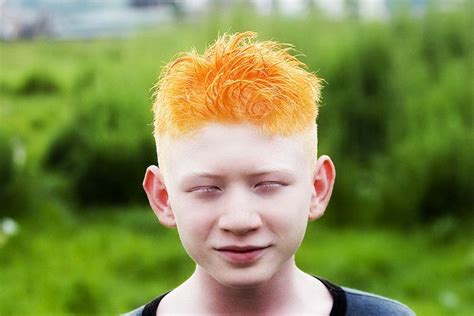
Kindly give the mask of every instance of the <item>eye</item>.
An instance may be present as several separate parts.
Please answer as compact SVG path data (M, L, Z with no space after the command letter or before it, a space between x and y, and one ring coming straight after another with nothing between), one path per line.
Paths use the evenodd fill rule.
M190 190L191 192L206 193L211 193L219 191L221 191L221 189L219 187L215 186L203 186L201 187L197 187Z
M264 182L259 183L254 187L257 188L266 189L270 189L278 187L283 186L283 184L278 182L270 181L266 181Z

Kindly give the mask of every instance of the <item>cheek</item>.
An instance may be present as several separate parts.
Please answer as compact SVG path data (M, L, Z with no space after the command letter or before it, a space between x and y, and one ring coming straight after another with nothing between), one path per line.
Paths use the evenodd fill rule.
M173 207L173 211L175 216L178 233L184 248L193 259L200 254L200 250L204 247L210 233L212 231L214 219L210 210L195 202L191 203L181 199L181 203L176 203Z
M191 208L177 208L174 212L176 220L177 225L177 229L180 235L192 237L192 239L203 239L207 234L207 233L212 226L212 218L210 215L208 210L198 209L198 205L195 205Z
M279 198L272 201L271 202L277 212L282 214L286 219L293 222L296 221L306 221L309 212L311 197L311 192L308 188L301 186L297 186L299 187L294 187Z
M280 237L293 241L287 245L293 248L301 243L307 226L311 194L304 188L296 188L290 192L283 198L273 202L274 206L270 212L271 219L268 220L272 223L274 231L281 235Z

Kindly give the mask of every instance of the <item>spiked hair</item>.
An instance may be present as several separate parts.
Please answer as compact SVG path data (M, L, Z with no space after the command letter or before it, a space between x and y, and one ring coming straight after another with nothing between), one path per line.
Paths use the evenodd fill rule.
M154 134L158 147L165 135L174 138L190 134L197 131L206 123L252 123L264 134L273 135L291 136L309 129L315 134L315 127L322 80L306 70L306 65L290 54L293 46L272 41L256 42L256 32L244 32L230 35L226 34L222 35L201 55L194 50L184 53L166 65L154 88Z

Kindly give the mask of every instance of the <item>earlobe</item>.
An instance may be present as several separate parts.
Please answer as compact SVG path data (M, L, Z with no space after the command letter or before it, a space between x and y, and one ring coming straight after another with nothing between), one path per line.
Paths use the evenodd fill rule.
M313 190L311 198L310 208L308 218L311 222L321 217L324 213L329 202L332 192L335 180L335 169L334 165L329 157L324 155L318 159L313 180Z
M151 166L147 168L143 182L143 187L146 193L149 203L158 219L159 219L160 223L167 227L176 227L176 221L169 202L169 197L167 189L165 185L164 180L158 167L156 166Z

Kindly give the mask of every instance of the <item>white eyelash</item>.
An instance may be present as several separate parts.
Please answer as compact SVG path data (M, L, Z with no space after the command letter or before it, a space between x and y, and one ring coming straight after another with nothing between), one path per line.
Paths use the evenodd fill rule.
M275 182L264 182L257 185L258 186L271 187L275 187L283 185L282 184Z
M211 186L207 187L202 187L191 190L194 192L211 192L218 188L214 186Z

